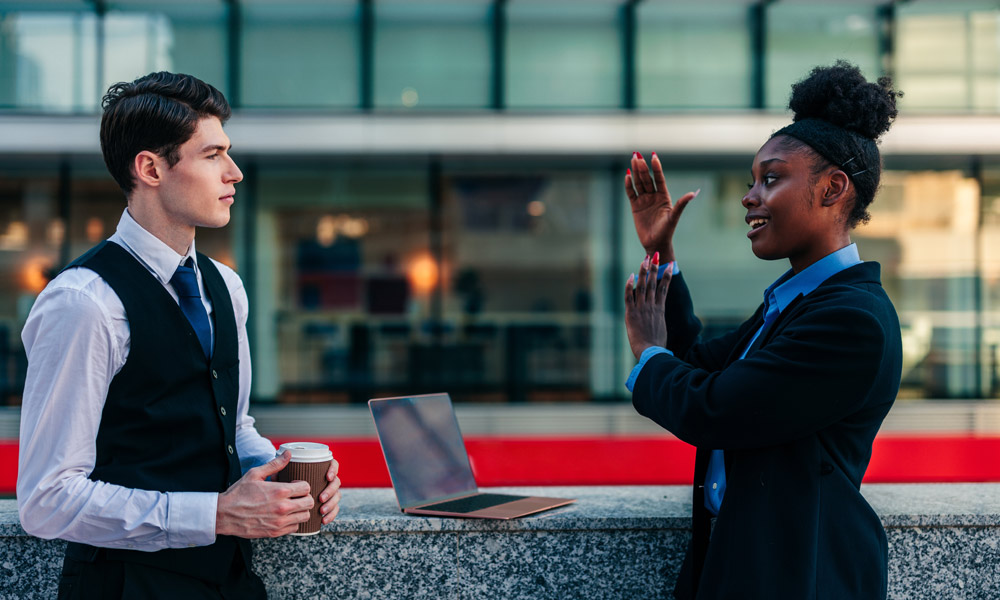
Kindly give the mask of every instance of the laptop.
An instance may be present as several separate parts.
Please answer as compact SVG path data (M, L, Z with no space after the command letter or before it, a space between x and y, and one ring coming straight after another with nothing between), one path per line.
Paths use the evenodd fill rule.
M479 492L473 475L468 456L449 395L442 393L402 397L371 399L369 405L379 440L399 505L402 511L409 514L490 519L513 519L573 503L575 499L484 493Z

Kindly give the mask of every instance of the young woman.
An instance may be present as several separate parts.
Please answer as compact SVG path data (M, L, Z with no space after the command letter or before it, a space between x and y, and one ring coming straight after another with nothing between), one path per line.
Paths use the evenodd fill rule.
M869 218L867 210L878 186L882 163L875 143L896 117L896 96L888 77L868 83L857 68L842 62L818 69L793 87L790 104L795 122L773 134L754 156L748 193L742 198L753 254L764 260L788 259L791 269L766 289L762 306L736 330L708 342L697 339L700 329L683 277L674 260L672 237L690 193L671 203L659 159L653 154L650 166L635 154L625 184L639 238L649 255L626 285L626 324L631 348L639 362L628 381L636 410L698 448L695 466L692 541L675 590L676 598L829 599L885 598L887 590L887 540L878 517L859 492L875 435L897 394L901 372L901 339L897 315L880 282L880 265L861 261L849 231Z

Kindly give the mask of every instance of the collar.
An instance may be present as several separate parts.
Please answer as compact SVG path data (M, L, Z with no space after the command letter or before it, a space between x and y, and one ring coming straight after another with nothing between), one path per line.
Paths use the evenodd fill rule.
M816 262L797 274L790 270L768 287L764 294L765 302L768 306L776 306L779 312L783 311L796 297L807 295L832 276L848 268L862 263L856 244L853 243L830 254Z
M162 284L167 284L173 276L178 266L184 263L188 257L195 257L195 244L193 240L186 254L181 255L177 253L169 246L137 223L126 208L123 213L116 230L116 241L120 241ZM197 258L194 262L196 272L198 271Z

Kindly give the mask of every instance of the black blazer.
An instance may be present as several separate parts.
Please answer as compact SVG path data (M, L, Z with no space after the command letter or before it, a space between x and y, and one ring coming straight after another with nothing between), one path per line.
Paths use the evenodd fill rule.
M637 411L698 448L695 468L692 542L675 590L676 598L845 599L886 598L887 588L887 540L879 519L858 491L870 458L872 442L897 393L901 374L902 349L898 316L880 283L880 265L869 262L850 267L830 278L807 296L798 296L761 335L742 361L739 357L763 321L763 305L735 331L701 344L697 339L702 324L694 317L689 292L680 274L671 281L667 301L668 348L676 355L660 354L648 361L634 384L633 402ZM710 518L703 502L703 486L711 449L725 449L727 489L709 541Z

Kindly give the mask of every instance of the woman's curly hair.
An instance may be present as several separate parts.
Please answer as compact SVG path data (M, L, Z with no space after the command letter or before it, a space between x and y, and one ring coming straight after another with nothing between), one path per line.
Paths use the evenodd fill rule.
M807 77L793 85L789 106L794 113L793 124L776 132L773 136L784 135L793 138L788 145L806 145L819 155L812 171L817 175L829 166L834 165L844 170L853 182L856 190L856 200L848 217L849 227L869 221L868 209L878 188L882 168L881 159L876 142L888 130L898 113L895 102L903 93L893 90L891 78L882 76L875 83L867 81L858 67L841 60L830 66L814 68Z

